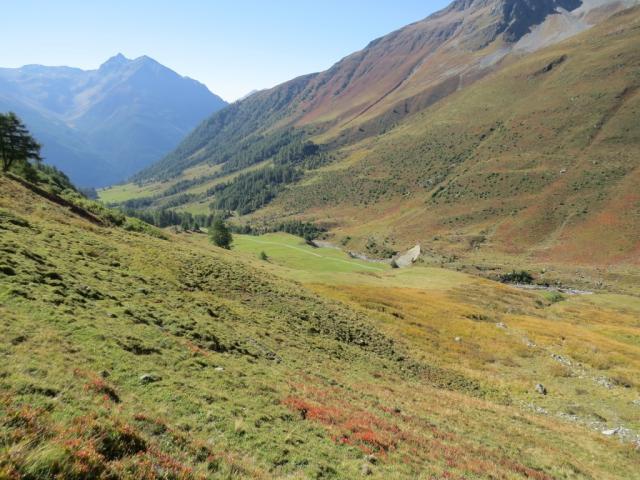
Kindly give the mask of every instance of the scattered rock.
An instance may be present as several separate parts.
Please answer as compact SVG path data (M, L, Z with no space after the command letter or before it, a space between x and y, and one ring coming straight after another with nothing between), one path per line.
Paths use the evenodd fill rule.
M454 340L455 342L460 343L462 340L462 338L460 337L455 337Z
M497 324L496 322L496 326L499 328L503 329L507 329L507 328L506 324L502 322L498 322Z
M563 55L551 61L551 62L541 69L532 74L529 78L534 78L538 76L549 72L566 61L568 57L567 55Z
M368 463L376 465L374 464L376 464L378 460L376 456L372 454L371 454L364 456L364 460Z
M577 422L581 419L580 418L579 416L574 414L561 412L561 413L558 414L559 417L573 422Z
M536 392L542 395L547 395L548 392L546 388L543 384L538 383L535 387Z
M620 431L620 427L618 427L614 429L603 430L601 433L606 436L612 436L618 434Z
M640 406L640 399L638 399L633 401L632 400L632 404L637 405L635 406Z
M27 339L27 337L23 335L21 335L16 337L11 340L11 344L15 346L25 342Z
M220 367L215 367L214 370L220 372L224 371L224 367L218 366Z
M148 384L157 382L163 379L159 375L151 374L144 374L139 377L141 384Z
M597 377L596 379L595 377L595 382L599 385L604 387L608 389L613 389L614 385L614 384L611 380L611 379L604 377Z
M552 358L558 362L566 366L572 366L572 362L567 358L557 354L551 354Z
M77 293L82 297L86 299L95 300L100 300L105 297L98 291L94 289L87 285L84 285L76 289L76 293Z
M548 415L548 410L545 409L541 407L533 405L530 405L530 409L531 408L537 413L545 415Z
M363 463L361 470L361 474L364 476L369 476L373 474L373 470L370 465L365 463L364 465Z

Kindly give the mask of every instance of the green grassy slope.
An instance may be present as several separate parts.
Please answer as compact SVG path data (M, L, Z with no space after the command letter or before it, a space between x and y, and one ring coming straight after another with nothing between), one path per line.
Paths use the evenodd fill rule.
M241 251L258 255L262 252L268 252L267 256L275 256L283 265L296 270L304 271L314 274L323 274L367 272L383 272L390 269L389 265L373 263L351 258L339 249L322 248L322 249L312 247L306 244L304 240L299 237L286 234L269 234L258 237L246 235L235 235L234 240L234 247Z
M1 459L5 474L43 477L46 468L65 477L91 475L110 470L143 478L145 469L162 467L171 475L186 473L191 466L200 474L243 470L241 457L259 449L265 456L254 463L275 466L286 450L294 417L282 403L292 388L290 382L302 381L307 367L297 364L302 357L307 366L332 358L327 371L337 370L342 356L357 361L408 376L391 341L362 326L357 315L267 276L255 274L244 265L214 249L175 246L171 242L90 226L2 179L2 287L3 349L9 360L3 364L3 438ZM292 450L318 449L320 461L327 446L337 452L337 445L296 447ZM146 384L139 377L146 374L162 376L158 383ZM295 453L291 463L301 462L295 470L311 463ZM261 469L248 460L247 472ZM307 468L322 468L317 462ZM16 212L16 205L27 206Z
M270 263L258 259L248 239L238 238L238 252L225 252L210 246L202 235L171 235L168 240L89 223L5 178L0 178L0 459L0 478L351 478L370 475L374 478L638 478L638 453L628 441L603 435L584 422L600 417L598 425L621 424L635 430L632 400L638 391L637 301L606 297L537 305L537 296L459 274L433 270L359 272L364 265L343 266L332 251L310 261L305 247L292 249L290 237L270 237ZM608 389L585 377L552 373L553 364L545 348L566 348L592 376L596 367L619 383ZM506 336L482 315L498 315L511 329ZM560 324L574 334L563 347L556 346ZM549 379L549 396L543 397L533 391L534 382ZM558 410L569 401L577 420L558 417ZM518 335L523 331L541 348L529 350ZM549 413L536 413L526 403L541 404ZM398 283L415 287L396 292ZM494 350L493 361L482 352ZM343 279L339 288L330 278Z

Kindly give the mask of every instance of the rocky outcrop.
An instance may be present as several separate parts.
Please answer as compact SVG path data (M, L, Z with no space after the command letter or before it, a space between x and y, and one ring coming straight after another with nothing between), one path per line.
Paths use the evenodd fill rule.
M393 259L398 268L405 268L410 266L417 261L421 253L421 245L416 245L416 246L403 253L400 254Z

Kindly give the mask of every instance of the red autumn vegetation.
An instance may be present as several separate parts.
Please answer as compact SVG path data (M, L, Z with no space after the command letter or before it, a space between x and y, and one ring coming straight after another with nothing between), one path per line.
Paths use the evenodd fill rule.
M91 372L85 372L79 369L75 369L74 374L79 377L83 377L88 378L88 382L85 385L84 389L104 396L105 401L110 401L114 403L120 403L120 398L115 388L99 376Z
M291 396L284 399L283 404L300 413L303 419L315 421L330 428L333 434L333 438L337 443L356 446L366 453L386 453L396 448L398 439L401 433L399 428L367 412L359 412L352 414L345 410L337 407L324 406L304 400L298 397Z
M525 479L542 480L552 480L547 474L505 458L500 453L474 445L463 437L452 432L448 432L421 418L402 414L398 409L378 405L380 416L361 409L341 398L335 398L328 391L305 386L298 388L306 394L312 396L313 400L291 395L281 402L290 409L299 413L303 419L318 423L327 429L332 440L339 444L357 447L364 453L378 455L382 460L389 455L402 455L404 463L441 463L445 469L439 478L460 479L465 477L452 472L461 472L481 476L492 476L498 479L504 478L503 468ZM336 397L340 392L334 392Z

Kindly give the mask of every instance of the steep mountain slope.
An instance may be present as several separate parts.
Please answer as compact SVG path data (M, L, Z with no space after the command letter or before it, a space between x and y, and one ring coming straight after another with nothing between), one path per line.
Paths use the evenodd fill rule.
M501 71L454 95L383 136L349 147L352 161L334 165L290 190L273 209L295 213L305 211L311 217L343 226L345 234L388 236L406 247L418 242L425 244L447 242L460 255L489 249L541 260L606 265L627 263L638 266L640 243L640 198L636 192L640 169L640 125L636 120L639 111L640 13L637 8L571 40L504 66Z
M218 154L220 147L237 144L237 139L256 133L261 134L285 126L305 127L316 135L324 132L323 140L343 143L378 134L393 126L403 118L427 107L498 68L501 60L511 53L536 50L540 45L553 43L585 29L637 0L540 0L520 1L498 0L454 1L449 7L425 19L371 42L366 48L343 59L327 71L302 77L270 90L259 92L223 115L215 115L205 122L171 155L135 178L142 181L152 178L166 178L187 167L206 161L216 163L224 162L224 156ZM572 29L555 21L558 16L572 22ZM242 128L249 121L251 129Z
M0 177L0 408L0 478L123 478L138 479L245 478L477 478L482 479L637 478L637 395L640 361L636 342L638 299L614 296L552 300L473 277L437 269L381 272L371 274L325 271L326 284L317 272L297 272L312 278L310 285L290 280L292 269L212 247L201 235L169 235L171 241L85 221L58 204L51 203L7 177ZM548 396L535 392L535 383L543 380L549 389ZM601 434L612 425L626 427L615 434Z
M103 64L98 70L86 71L65 67L47 67L32 65L16 69L0 69L0 109L14 111L21 116L44 145L44 155L49 162L64 169L78 184L100 186L120 181L160 158L176 146L178 142L204 118L226 105L220 98L214 95L202 84L181 76L147 57L130 60L119 54Z

